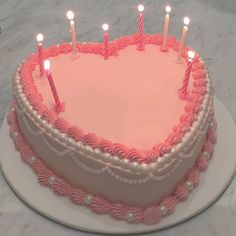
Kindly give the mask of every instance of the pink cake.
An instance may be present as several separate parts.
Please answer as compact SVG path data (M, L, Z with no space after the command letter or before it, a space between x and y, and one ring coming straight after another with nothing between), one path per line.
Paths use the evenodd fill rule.
M186 68L186 57L189 46L184 46L182 63L175 62L178 43L173 36L168 38L168 52L161 52L160 47L162 40L161 35L144 35L145 50L140 51L136 48L138 36L134 34L110 42L108 61L103 58L103 43L86 43L77 45L78 57L73 57L71 53L71 45L66 43L49 47L42 54L51 61L51 70L60 98L65 104L65 110L59 113L55 112L53 97L46 77L40 78L37 53L30 55L19 67L13 82L14 86L14 102L8 116L11 135L23 161L30 165L38 177L39 183L51 188L57 195L68 197L74 204L86 207L99 214L108 214L115 219L124 220L130 223L156 224L166 216L172 214L178 202L184 201L199 183L199 174L207 168L216 138L215 130L216 124L213 114L213 89L205 66L199 55L195 57L190 79L188 100L180 99L178 95Z

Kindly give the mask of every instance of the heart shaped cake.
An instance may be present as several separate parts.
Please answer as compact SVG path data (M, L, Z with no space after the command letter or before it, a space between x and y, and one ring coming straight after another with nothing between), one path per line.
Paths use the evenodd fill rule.
M156 224L165 216L172 214L178 202L185 200L198 184L200 172L206 169L213 151L213 146L216 140L213 104L213 91L210 78L202 59L196 54L193 63L188 88L188 96L184 99L180 98L178 92L182 85L188 61L187 53L190 48L184 45L181 64L175 61L179 43L174 37L168 37L167 46L168 50L164 52L160 50L162 35L143 35L145 50L137 50L138 35L134 34L110 41L108 51L108 60L103 59L103 43L77 43L77 55L73 57L71 44L66 43L49 47L43 51L43 58L51 61L51 71L59 96L65 107L59 112L55 110L54 101L46 75L41 76L37 53L30 55L19 67L13 81L14 99L8 118L10 133L21 156L22 160L29 164L37 175L40 184L50 187L57 195L69 197L74 204L84 206L99 214L108 214L115 219L133 223Z

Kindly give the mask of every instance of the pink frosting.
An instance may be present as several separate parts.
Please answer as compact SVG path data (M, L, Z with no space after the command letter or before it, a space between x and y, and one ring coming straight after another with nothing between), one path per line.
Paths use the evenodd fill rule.
M92 146L90 147L95 148L97 147L99 143L99 138L95 135L97 134L92 133L88 133L88 134L84 136L83 141L84 144L87 145Z
M170 152L170 151L172 147L172 146L171 144L166 142L167 143L163 143L157 144L153 146L153 150L157 151L162 155L166 154L166 153Z
M146 152L145 155L144 162L146 163L150 163L156 160L160 153L158 151L152 150L150 150Z
M180 121L183 122L187 122L191 125L196 119L197 118L196 114L192 113L193 112L190 112L186 113L180 117Z
M191 181L192 182L194 187L196 187L198 185L199 181L199 176L200 172L196 167L192 167L194 168L190 169L187 175L186 179Z
M51 124L52 124L57 120L57 116L55 112L46 108L42 114L42 118L46 120Z
M184 134L190 130L191 126L190 127L189 123L188 123L182 122L184 123L180 123L174 126L173 129L174 132L180 133Z
M82 189L76 188L74 190L73 188L70 196L71 201L75 204L78 205L83 205L84 203L84 199L86 195L86 194Z
M197 103L188 103L185 107L185 111L187 112L191 112L198 113L201 109L201 105Z
M58 119L54 121L54 123L55 127L61 131L63 133L67 133L67 132L69 129L70 125L67 120L66 120L63 118L59 118L61 117L57 118Z
M142 222L143 218L143 212L141 208L137 207L129 207L127 211L133 215L133 219L131 223L137 224L141 222Z
M196 63L195 62L192 66L192 71L201 70L205 69L204 68L204 64L200 62Z
M166 142L172 144L170 145L175 145L181 142L183 137L183 134L178 132L173 132L175 133L170 134L166 140L165 140Z
M99 214L105 214L110 212L111 208L111 204L105 199L99 196L97 196L93 198L91 205L91 210Z
M49 183L49 177L53 176L54 175L52 171L45 167L46 166L41 165L40 168L38 176L38 179L39 183L45 186L50 186Z
M128 158L129 148L126 146L122 144L116 143L114 145L114 153L115 155L120 157L121 158L123 157Z
M207 133L207 137L214 145L216 143L217 137L215 130L215 128L213 127L209 129Z
M69 136L71 137L76 141L82 141L84 136L84 133L79 127L75 126L71 126L68 131Z
M177 202L177 201L176 197L171 195L172 196L168 196L166 197L162 200L160 205L164 206L166 207L168 211L167 212L168 215L170 215L174 212Z
M68 53L72 51L72 47L71 44L67 43L64 43L59 46L60 53L64 53L64 54Z
M136 161L142 158L143 158L143 154L137 149L133 148L134 149L130 149L128 153L128 158L132 161Z
M111 154L114 154L114 146L112 142L108 140L102 139L101 140L98 146L100 149L101 150L104 152L107 152Z
M113 205L112 203L111 210L111 215L114 219L121 220L125 220L127 215L127 209L126 205L119 203L114 203Z
M70 185L63 179L59 177L57 177L54 184L53 183L52 188L57 195L62 196L70 196L72 190Z
M22 161L27 162L31 156L32 157L34 155L30 147L26 145L24 145L24 146L21 150L21 157Z
M201 172L206 170L208 166L208 162L205 157L201 156L200 155L197 159L195 166L201 171Z
M211 141L207 140L204 144L203 147L203 151L207 152L211 154L213 151L213 143L212 145Z
M186 187L184 183L180 184L179 184L176 188L174 192L174 196L179 200L177 201L183 201L187 199L189 194L189 192Z
M159 223L160 222L162 218L161 219L161 215L159 207L155 206L151 207L150 207L144 210L143 217L143 223L148 225L155 224Z
M198 69L200 70L197 70L192 73L194 78L195 79L201 79L206 77L206 74L204 70Z

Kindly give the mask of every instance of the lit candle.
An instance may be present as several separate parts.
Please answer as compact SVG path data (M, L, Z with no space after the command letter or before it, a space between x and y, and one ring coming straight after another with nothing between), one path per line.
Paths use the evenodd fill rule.
M138 50L144 50L144 46L143 31L143 16L144 6L142 5L138 5L139 16L138 21L138 48L137 46Z
M43 34L39 33L38 35L37 33L36 39L38 43L38 58L39 64L40 76L42 77L44 73L43 62L43 48L42 43L44 38Z
M70 21L70 30L72 42L72 49L73 55L76 55L77 51L77 45L76 34L75 29L74 14L72 11L68 11L66 14L67 17Z
M190 22L190 19L188 17L184 17L183 22L184 22L184 26L182 32L181 39L180 39L178 51L177 56L177 62L180 62L181 61L182 51L185 44L185 41L188 29L188 26Z
M107 60L108 58L108 53L109 41L109 37L108 33L109 25L107 24L103 24L102 27L104 31L104 46L103 51L104 59Z
M171 12L171 8L170 6L166 6L165 8L166 12L163 31L163 36L161 50L163 51L167 51L167 40L168 36L169 20L169 16L170 18L169 13Z
M186 71L185 70L185 75L183 80L183 84L181 88L178 92L179 92L179 97L182 99L186 99L188 94L187 92L189 81L190 76L192 68L193 60L195 56L195 53L192 51L188 51L188 61Z
M61 102L58 95L53 79L52 74L50 70L50 62L49 60L45 60L44 63L44 67L46 76L49 82L49 83L51 90L52 93L54 98L55 104L55 108L57 112L60 112L64 110L64 103Z

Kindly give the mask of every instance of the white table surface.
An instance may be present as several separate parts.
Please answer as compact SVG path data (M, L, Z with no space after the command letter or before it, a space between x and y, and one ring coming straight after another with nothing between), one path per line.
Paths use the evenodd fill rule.
M110 25L110 34L112 39L126 34L130 34L136 30L137 18L136 5L142 1L130 0L69 0L65 1L59 0L42 1L36 0L24 0L20 1L14 0L0 0L0 25L1 29L0 38L0 124L6 114L11 96L11 79L16 67L22 59L35 50L35 34L41 31L45 36L45 46L70 40L68 29L68 23L65 17L65 12L72 8L76 15L78 35L80 41L101 41L101 24L107 21ZM192 47L196 49L206 62L215 87L215 94L229 109L236 123L236 62L235 58L236 52L236 0L187 0L151 1L143 0L145 7L145 31L149 33L161 32L164 14L164 5L168 2L172 7L170 32L178 37L182 26L182 17L188 15L191 19L191 23L187 41ZM25 236L32 235L70 236L75 235L90 235L90 234L73 230L55 223L39 215L22 203L10 189L0 173L0 235L8 236L15 235ZM150 234L167 236L171 235L192 236L203 235L201 236L216 235L236 236L236 176L224 195L210 208L191 220L166 230Z

